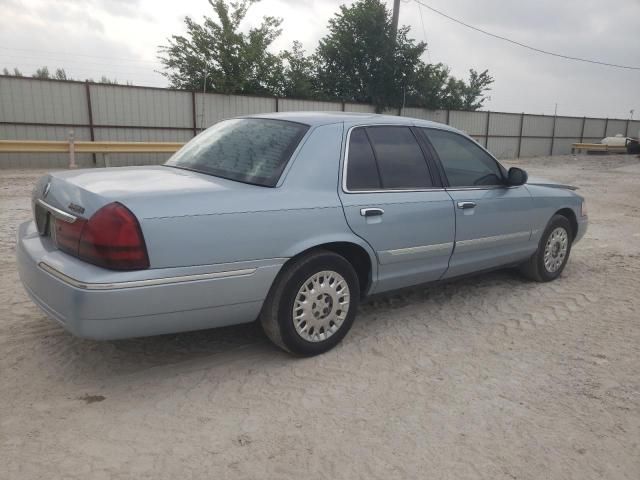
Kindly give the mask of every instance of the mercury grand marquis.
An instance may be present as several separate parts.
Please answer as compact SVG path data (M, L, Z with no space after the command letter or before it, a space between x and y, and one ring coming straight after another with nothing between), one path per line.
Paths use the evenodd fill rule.
M278 346L299 356L324 353L343 339L353 324L359 302L368 295L504 267L518 267L526 277L542 283L558 278L566 265L572 247L587 231L585 200L570 186L529 178L521 168L505 169L492 155L469 136L445 125L416 119L368 114L300 112L257 115L222 121L195 137L161 166L73 170L51 173L38 180L32 193L34 219L18 226L17 261L21 280L30 297L50 317L77 336L95 339L114 339L203 329L259 320L269 338Z

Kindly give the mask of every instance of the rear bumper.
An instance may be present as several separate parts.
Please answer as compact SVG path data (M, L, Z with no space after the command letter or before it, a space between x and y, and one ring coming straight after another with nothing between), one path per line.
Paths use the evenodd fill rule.
M29 296L47 315L76 336L101 340L154 335L216 327L253 321L257 318L264 299L285 259L267 260L182 268L156 269L134 272L113 272L93 266L53 249L46 239L39 236L32 221L19 226L16 251L19 275Z

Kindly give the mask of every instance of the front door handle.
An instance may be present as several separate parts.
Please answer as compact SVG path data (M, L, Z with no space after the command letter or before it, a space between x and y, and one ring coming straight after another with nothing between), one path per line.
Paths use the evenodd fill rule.
M380 208L361 208L360 211L361 216L367 217L376 216L380 216L384 214L384 210Z
M457 202L457 207L461 209L470 209L476 207L476 203L471 201L461 201Z

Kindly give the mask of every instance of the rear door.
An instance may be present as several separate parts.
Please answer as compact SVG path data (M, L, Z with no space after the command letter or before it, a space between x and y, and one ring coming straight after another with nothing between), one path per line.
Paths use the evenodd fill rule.
M379 261L377 292L439 279L447 269L454 242L454 210L451 198L442 187L434 165L426 154L425 144L420 141L413 127L396 125L380 126L353 127L347 134L347 145L342 172L340 195L348 224L353 231L370 244L375 251Z
M445 277L451 277L504 265L525 258L532 253L531 232L532 225L531 218L532 198L525 186L510 186L506 184L505 172L498 162L475 142L458 133L439 129L421 128L435 150L434 155L447 185L446 189L455 204L456 222L455 248Z

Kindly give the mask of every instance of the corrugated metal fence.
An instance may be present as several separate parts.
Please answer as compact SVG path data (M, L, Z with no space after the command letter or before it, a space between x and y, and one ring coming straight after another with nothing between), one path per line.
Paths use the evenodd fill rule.
M374 112L373 105L238 95L225 95L144 87L113 85L0 76L0 140L66 140L72 129L77 140L126 141L187 141L201 129L226 118L246 114L297 110ZM577 142L596 142L606 136L618 134L635 136L640 128L640 121L614 119L549 116L480 111L474 112L408 108L387 112L449 124L467 132L500 158L570 153L571 144ZM65 154L6 154L0 154L0 168L63 168L69 163ZM110 154L111 165L136 165L162 163L169 154ZM81 166L103 165L101 155L82 154L76 159Z

